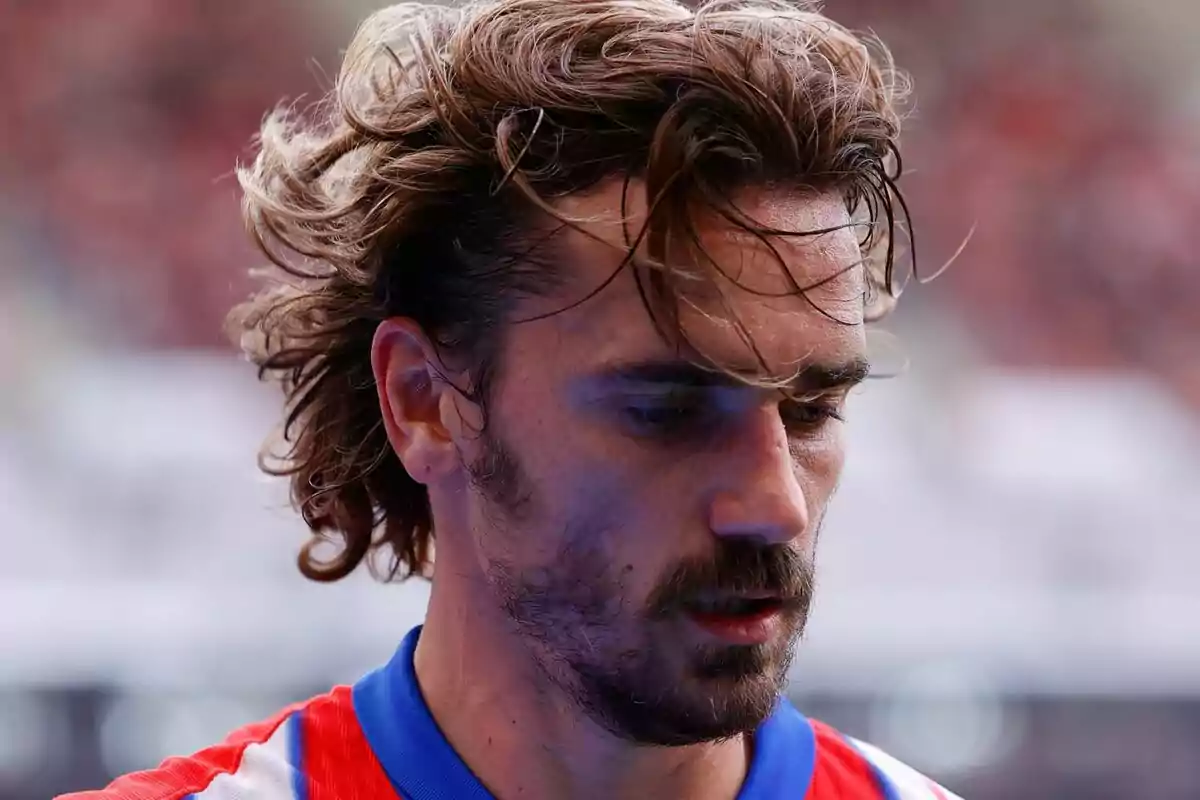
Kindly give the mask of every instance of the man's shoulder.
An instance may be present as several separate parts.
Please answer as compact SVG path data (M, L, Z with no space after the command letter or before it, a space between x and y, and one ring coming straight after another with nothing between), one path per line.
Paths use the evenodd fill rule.
M358 726L350 687L338 687L330 692L286 708L270 718L235 731L222 742L189 756L168 758L157 768L120 777L104 789L64 795L55 800L254 800L315 800L335 777L334 767L355 767L356 782L387 782Z
M815 737L817 755L809 797L813 799L849 797L878 798L882 800L963 800L957 796L921 773L873 745L845 735L828 725L816 720L810 720Z
M296 769L293 765L295 743L299 741L297 712L308 705L303 704L286 708L269 719L236 730L220 743L188 756L172 756L156 768L121 776L104 789L65 795L58 800L179 800L186 797L210 799L234 797L233 786L244 797L256 800L291 800Z

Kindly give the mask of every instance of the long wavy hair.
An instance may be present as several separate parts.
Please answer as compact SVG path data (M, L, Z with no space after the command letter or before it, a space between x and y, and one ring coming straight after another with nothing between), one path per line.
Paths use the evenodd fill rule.
M868 320L884 316L898 295L896 239L908 216L897 182L900 106L907 89L882 43L850 33L809 4L776 0L720 0L693 8L668 0L497 0L458 8L405 3L377 12L362 24L346 54L334 91L305 114L281 107L264 120L254 161L238 171L248 229L273 264L266 287L230 315L234 333L263 376L281 381L288 402L281 450L264 449L263 469L290 478L293 500L313 534L298 559L302 574L319 582L341 579L365 560L386 579L429 573L435 530L425 489L408 475L386 439L370 364L370 346L377 324L390 317L411 317L449 359L460 359L472 377L461 390L484 407L517 300L551 291L563 278L552 260L536 257L540 242L570 220L554 210L553 200L617 177L644 190L649 211L643 228L629 233L625 267L634 270L648 311L664 336L680 337L677 321L681 283L722 268L699 247L698 218L715 214L766 242L774 236L815 233L766 230L738 211L732 199L738 188L761 185L840 193L862 234ZM334 544L334 556L320 558L321 543ZM381 571L373 552L391 555ZM681 245L697 257L676 259Z

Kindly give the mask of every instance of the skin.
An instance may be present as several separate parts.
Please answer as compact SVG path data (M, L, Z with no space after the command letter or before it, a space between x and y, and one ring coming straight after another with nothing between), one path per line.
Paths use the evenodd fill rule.
M783 266L756 240L713 223L701 233L707 249L748 291L721 277L682 313L687 335L705 355L770 379L807 375L809 402L788 405L779 392L747 386L693 387L664 379L662 366L687 364L654 330L628 271L578 308L507 329L486 430L480 435L480 412L438 378L445 370L419 328L405 318L385 321L377 331L371 355L389 438L409 473L427 487L438 534L436 571L426 623L416 653L416 670L426 701L448 740L485 785L499 798L735 798L752 756L754 727L772 711L807 613L818 528L843 466L841 407L865 362L860 256L855 229L774 241ZM584 296L613 272L623 255L619 180L560 203L591 235L567 229L557 241L572 276L554 297L526 301L518 317L559 308ZM734 646L698 626L684 607L697 593L717 588L761 588L790 597L769 642ZM849 223L844 205L837 196L748 189L737 198L741 208L760 223L788 230L826 229ZM767 375L728 320L728 310L741 320L768 366ZM792 293L784 268L801 287L823 282L804 298ZM635 182L628 225L642 222Z

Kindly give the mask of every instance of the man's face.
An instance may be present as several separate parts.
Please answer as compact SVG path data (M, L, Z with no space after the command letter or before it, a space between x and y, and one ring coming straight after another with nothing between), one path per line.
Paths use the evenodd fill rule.
M597 722L623 738L648 744L679 745L728 737L752 729L771 712L784 683L793 648L802 631L811 599L816 534L844 462L840 415L846 394L865 366L860 251L851 228L816 236L771 240L784 265L750 236L715 226L703 235L705 247L733 280L717 279L724 306L712 288L698 292L680 316L687 337L705 354L762 379L797 378L790 393L748 386L693 367L656 333L629 270L580 307L509 329L485 432L461 448L469 478L470 540L496 603L501 606L540 672ZM559 244L573 271L569 290L529 306L535 314L581 297L614 272L623 254L618 185L564 203L566 213L590 219L587 229L615 247L569 231ZM797 231L835 228L849 221L839 198L749 192L740 198L741 208L766 227ZM793 286L820 286L799 297ZM731 318L751 337L749 346Z

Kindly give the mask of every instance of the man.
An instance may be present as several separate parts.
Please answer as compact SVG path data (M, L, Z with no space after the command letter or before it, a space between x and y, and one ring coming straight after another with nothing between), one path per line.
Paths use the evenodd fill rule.
M818 530L843 465L842 413L848 391L868 374L865 324L889 305L894 209L904 209L893 180L900 90L885 56L809 8L771 0L713 3L694 11L668 0L498 0L460 10L403 4L378 13L363 26L347 53L335 96L315 122L277 114L264 124L257 160L241 173L249 227L272 260L290 275L233 315L245 344L265 374L280 376L288 394L287 452L273 471L290 476L295 500L315 536L299 562L308 578L335 581L378 554L391 559L388 576L431 575L428 617L383 669L236 734L224 744L79 797L139 800L287 798L686 798L690 800L950 797L915 771L802 715L781 698L792 652L809 612Z

